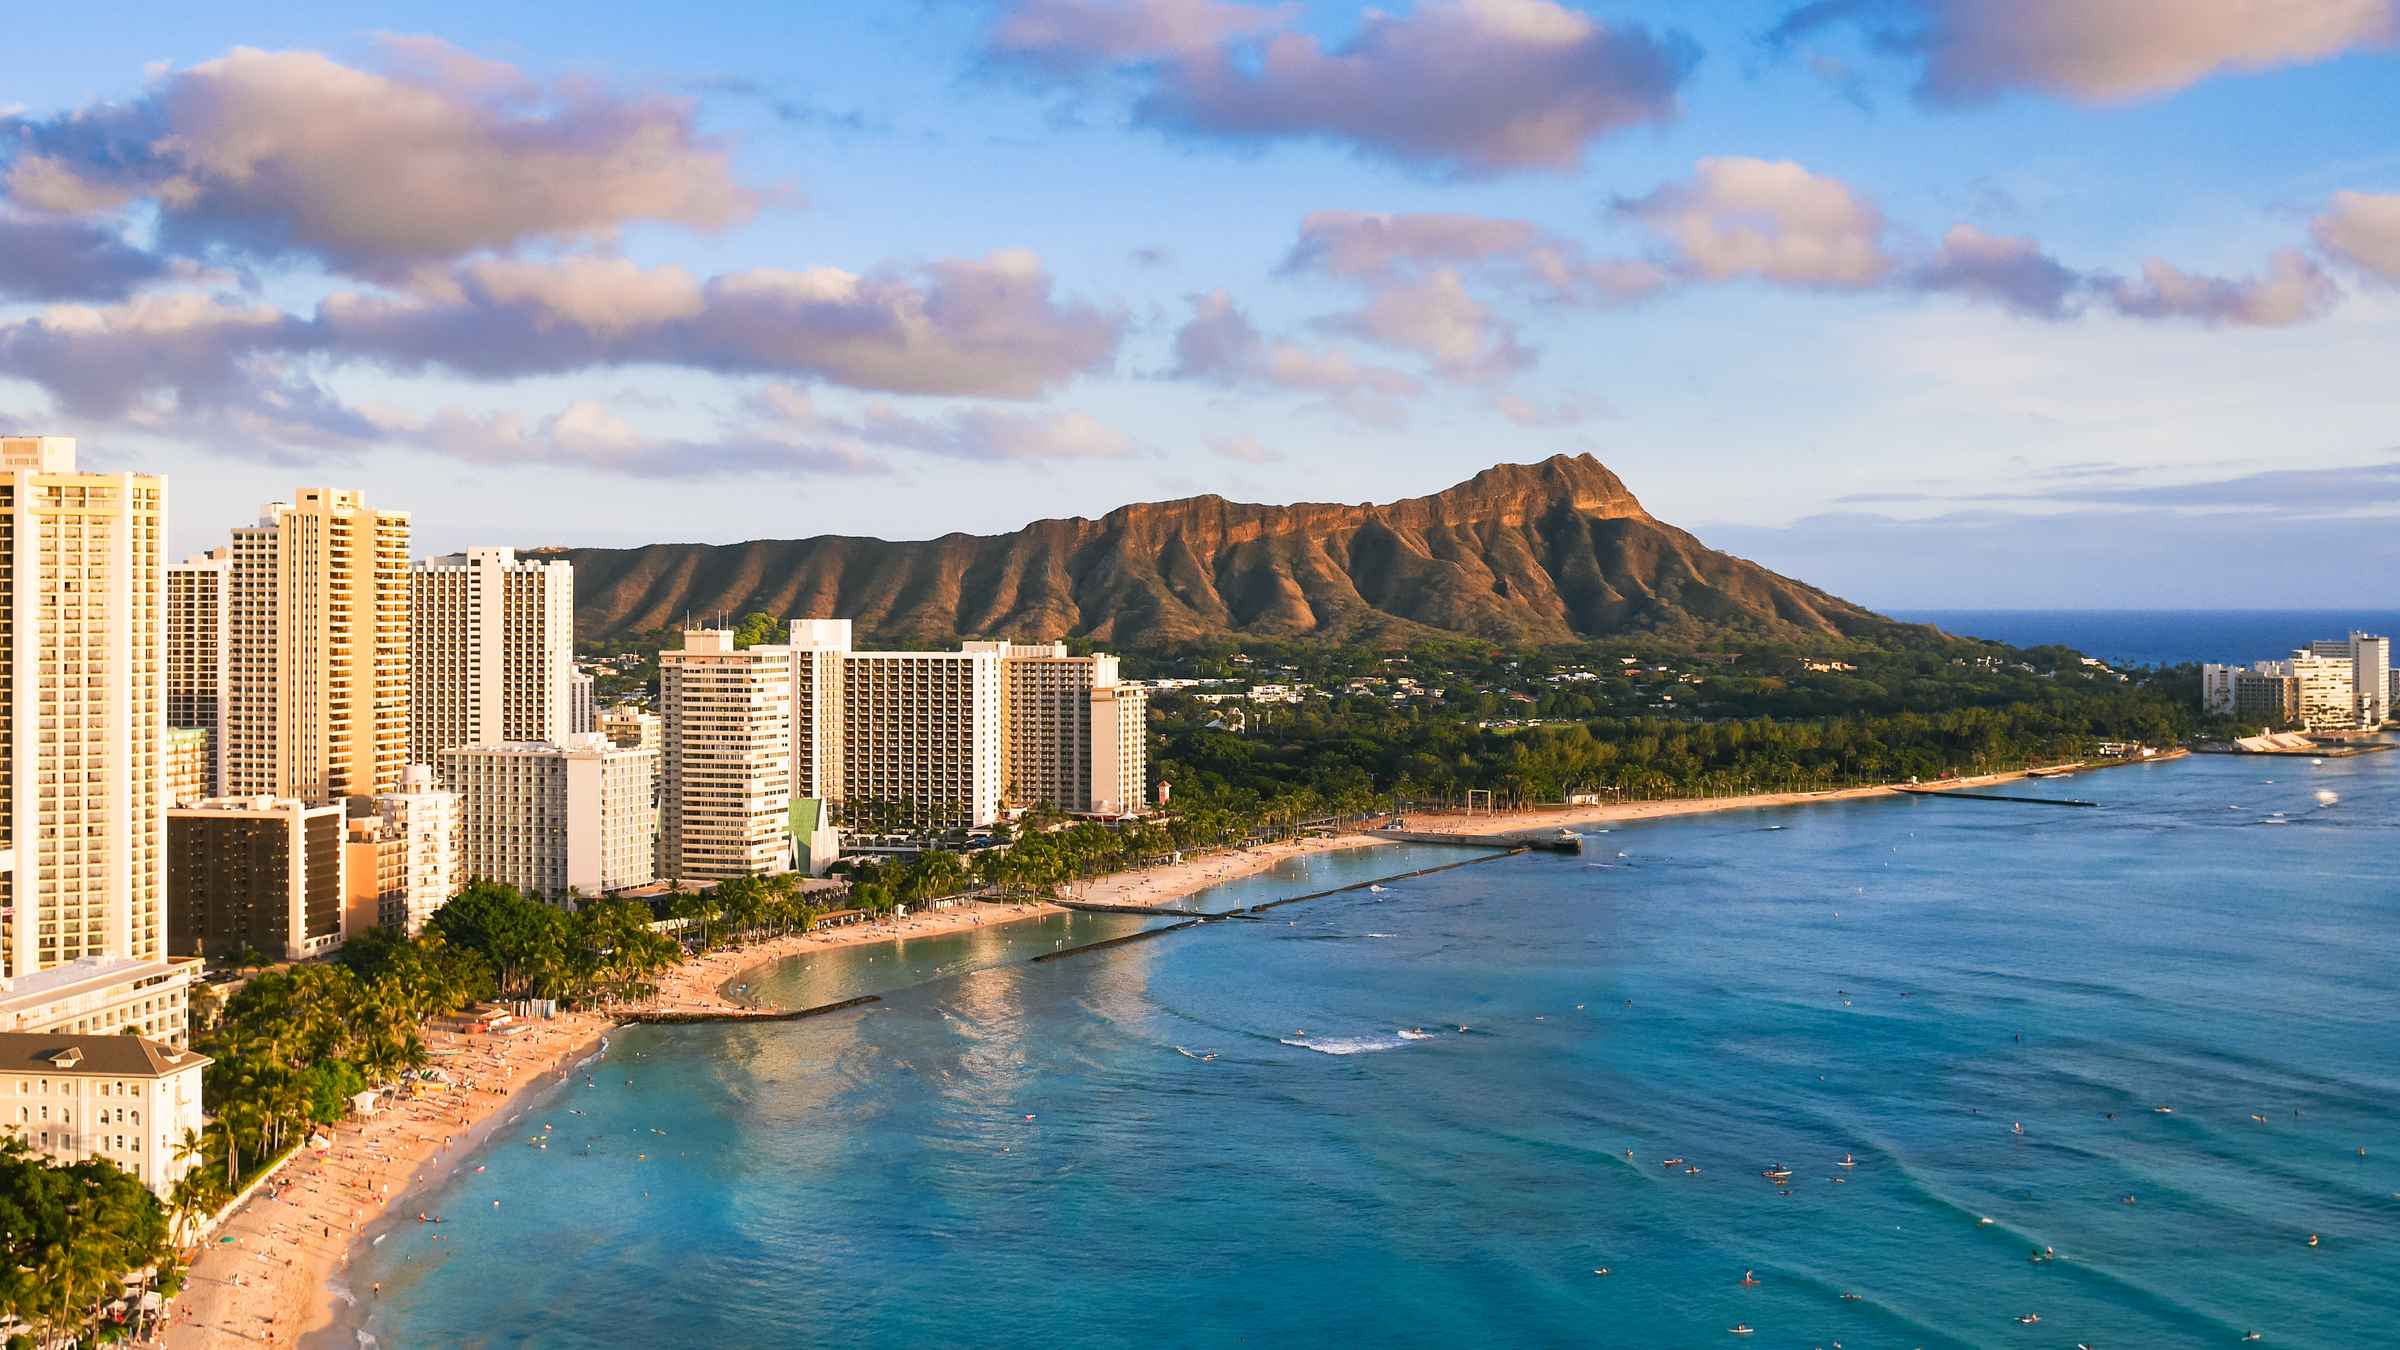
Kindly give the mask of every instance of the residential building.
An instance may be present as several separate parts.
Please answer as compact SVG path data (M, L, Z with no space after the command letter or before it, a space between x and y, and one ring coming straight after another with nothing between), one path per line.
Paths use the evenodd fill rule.
M559 740L574 732L576 673L573 663L573 572L568 561L520 559L513 548L487 546L418 563L410 575L412 696L408 763L435 764L440 751L456 746Z
M594 676L578 670L571 673L569 683L569 705L568 734L588 734L597 730Z
M345 807L340 801L314 806L294 798L258 797L212 799L168 810L168 881L171 947L179 954L227 958L251 950L275 960L298 960L323 955L340 947L344 934Z
M222 547L167 567L166 639L167 722L170 727L200 729L207 732L205 778L199 796L215 796L223 792L230 621L230 550Z
M658 751L663 748L663 719L656 714L631 705L620 705L598 715L596 729L616 745Z
M793 686L792 789L793 797L838 802L843 799L845 662L853 644L853 623L847 619L797 619L789 621L788 644L792 654Z
M202 1077L210 1057L140 1036L0 1032L0 1133L20 1139L35 1152L63 1165L104 1158L132 1175L163 1200L197 1160L181 1155L183 1137L203 1128Z
M2356 726L2376 729L2391 719L2393 675L2390 638L2353 631L2345 639L2312 641L2309 652L2319 658L2349 663Z
M393 791L406 764L411 722L409 519L406 513L373 510L356 491L306 487L290 502L265 507L256 526L234 530L231 553L225 783L229 796L292 798L314 804Z
M2299 681L2300 721L2307 731L2353 730L2359 723L2353 663L2349 655L2325 656L2306 649L2296 650L2288 660L2272 664L2277 668L2263 673L2287 674Z
M347 816L342 856L343 902L342 929L345 942L368 930L383 926L382 919L388 903L394 903L405 879L405 859L401 836L379 815Z
M562 900L573 893L592 897L654 881L657 816L650 801L656 752L617 745L595 732L557 742L522 742L452 748L442 752L442 775L459 795L463 827L462 864L469 878L503 882L534 898Z
M1122 815L1140 811L1147 782L1146 691L1121 682L1118 657L1108 654L1070 655L1063 643L965 643L965 651L991 651L999 657L1002 691L1002 753L1003 799L1010 806L1043 805L1076 814Z
M2297 677L2270 669L2276 663L2261 663L2257 669L2210 663L2202 666L2202 701L2205 712L2232 717L2243 727L2275 728L2299 726L2302 721L2301 688Z
M170 726L166 732L162 780L168 805L178 805L213 796L209 789L215 739L210 728L197 726Z
M950 652L853 652L843 661L843 781L845 816L853 833L922 833L985 827L1000 818L1003 768L1000 656L988 649Z
M164 866L167 731L165 479L136 473L79 473L72 437L0 437L0 1027L45 1032L69 1030L104 1016L106 1033L131 1025L181 1043L192 963L171 961Z
M1140 684L1120 683L1093 688L1090 695L1089 739L1091 771L1084 812L1109 817L1139 814L1145 809L1148 787L1148 690Z
M389 843L400 857L397 886L380 889L377 926L401 929L412 937L421 933L427 920L463 886L466 876L462 868L463 819L459 793L439 787L433 766L412 764L404 773L399 790L376 797L373 807Z
M788 870L790 857L789 830L792 677L790 649L771 646L737 649L730 629L686 631L682 648L660 653L663 754L660 785L661 869L672 881L713 880Z
M46 1032L115 1034L127 1031L180 1048L188 1040L188 988L202 966L197 960L166 960L89 956L33 974L0 979L0 1032Z

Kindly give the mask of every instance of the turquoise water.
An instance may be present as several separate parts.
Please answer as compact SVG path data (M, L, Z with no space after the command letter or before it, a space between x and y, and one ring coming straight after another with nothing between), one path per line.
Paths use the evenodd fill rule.
M2388 1345L2400 1278L2400 863L2400 755L2324 763L2205 758L2071 779L2100 811L1913 799L1683 818L1591 835L1585 857L1519 856L1038 965L916 943L909 976L872 1008L800 1024L639 1030L520 1122L425 1203L450 1223L399 1226L348 1278L384 1283L364 1329L383 1346L1298 1345L2210 1346L2258 1327L2272 1346ZM1454 857L1393 849L1326 860L1280 893ZM1793 1167L1788 1196L1758 1174L1776 1160ZM828 967L803 980L881 980Z

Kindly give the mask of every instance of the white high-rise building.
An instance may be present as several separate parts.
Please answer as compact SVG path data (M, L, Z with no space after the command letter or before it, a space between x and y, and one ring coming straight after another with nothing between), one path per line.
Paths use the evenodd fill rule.
M2298 680L2299 716L2304 727L2310 731L2349 730L2358 726L2359 711L2353 664L2349 655L2327 656L2302 648L2285 661L2258 664L2259 673L2287 675Z
M797 799L843 800L845 662L853 645L852 621L845 619L791 619L788 643L792 653L793 683L792 795Z
M1139 814L1146 808L1148 787L1148 690L1144 685L1120 682L1091 690L1089 727L1091 770L1086 811L1096 815L1117 816Z
M737 650L731 630L687 630L682 648L660 653L663 760L660 783L661 869L669 879L706 881L789 870L790 850L792 653L771 645Z
M2343 639L2313 641L2308 650L2310 654L2322 659L2348 663L2356 722L2358 726L2372 729L2380 726L2391 717L2392 664L2390 639L2353 630Z
M489 547L420 562L411 572L412 692L410 763L434 764L440 751L456 746L558 741L576 732L573 651L573 573L568 562L519 559L513 548Z
M357 491L306 487L289 503L269 504L256 526L234 530L232 549L225 783L228 795L287 797L314 803L396 790L407 760L411 715L409 519L406 513L372 510Z
M203 729L207 735L202 796L219 795L225 780L226 728L225 718L230 624L230 549L219 548L167 567L167 720L170 727Z
M1003 761L1000 656L990 649L949 652L852 652L843 663L843 782L846 828L854 833L916 833L975 828L992 824L1001 814Z
M655 756L650 750L614 745L604 734L584 733L556 743L538 742L456 747L442 752L442 776L459 794L463 824L462 862L467 877L506 883L535 898L558 901L572 893L592 897L654 881L656 815L649 800Z
M169 961L165 860L166 652L166 481L150 475L78 473L72 438L0 436L0 1030L118 1032L128 1026L173 1045L182 1046L191 963Z
M459 794L439 787L433 766L412 764L405 770L400 790L377 797L374 808L404 859L394 886L379 896L378 926L398 928L413 936L420 934L427 920L462 887L466 878L462 869L463 819Z

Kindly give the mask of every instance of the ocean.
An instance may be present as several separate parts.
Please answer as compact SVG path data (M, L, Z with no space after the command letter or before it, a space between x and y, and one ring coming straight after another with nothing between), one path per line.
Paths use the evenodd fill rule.
M369 1298L357 1342L381 1347L1365 1345L1704 1346L1747 1324L1758 1347L2228 1346L2254 1328L2274 1347L2389 1345L2400 1292L2400 754L2319 763L2214 757L2097 772L2044 786L2100 809L1906 798L1685 817L1589 833L1583 857L1515 856L1033 965L1026 958L1148 921L1057 919L811 959L761 982L779 999L882 990L876 1006L801 1023L633 1029L415 1201L447 1223L397 1222L345 1277ZM1395 846L1331 855L1200 899L1229 905L1457 859L1457 851Z
M2213 662L2240 664L2285 657L2311 640L2343 637L2354 630L2389 636L2400 630L2400 610L1915 610L1893 612L1892 618L1933 624L1951 633L1998 641L2021 647L2060 644L2120 666Z

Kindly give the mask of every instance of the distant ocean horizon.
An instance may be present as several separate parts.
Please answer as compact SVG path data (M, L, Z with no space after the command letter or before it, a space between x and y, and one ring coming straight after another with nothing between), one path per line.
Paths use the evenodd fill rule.
M1952 634L1997 641L2020 647L2058 644L2117 665L2159 666L2190 662L2246 663L2285 656L2314 639L2342 637L2355 630L2390 636L2400 627L2400 610L2386 609L1942 609L1888 610L1891 616L1908 622L1932 624Z

